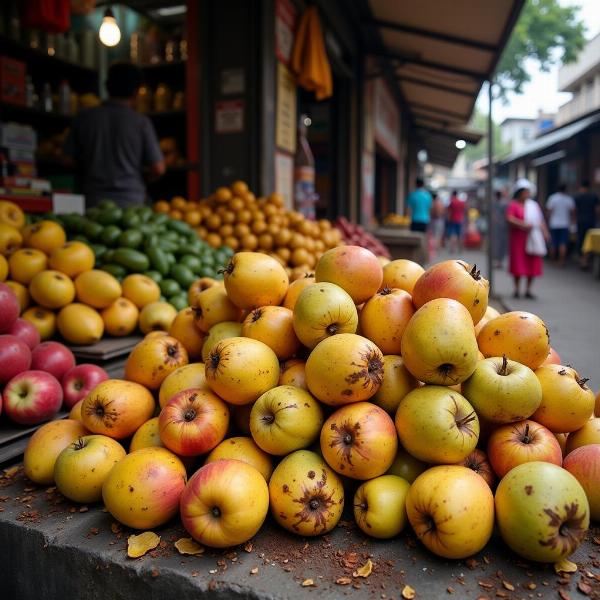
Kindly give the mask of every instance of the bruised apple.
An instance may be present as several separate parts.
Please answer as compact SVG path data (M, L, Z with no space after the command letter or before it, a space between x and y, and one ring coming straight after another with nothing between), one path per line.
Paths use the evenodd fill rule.
M257 445L266 452L273 455L285 455L295 450L308 447L318 438L323 422L323 412L319 404L311 394L300 388L292 386L277 386L261 395L254 404L250 416L250 431Z
M109 379L96 386L84 399L81 408L82 421L84 425L90 432L105 435L117 439L122 439L130 436L145 422L152 417L155 407L154 397L144 386L134 382L115 379Z
M274 470L269 483L269 492L271 511L274 518L285 529L302 536L317 536L331 531L337 524L342 514L344 503L344 491L341 481L335 472L331 470L319 455L307 450L298 450L285 457Z
M482 277L476 265L471 265L461 260L448 260L433 265L427 269L415 283L412 295L415 307L419 308L429 301L438 298L451 298L461 303L470 312L474 326L484 317L488 304L489 282Z
M396 413L395 424L401 444L410 454L422 461L430 463L456 463L467 457L477 445L479 433L479 421L476 413L466 399L459 393L446 387L426 385L412 391L403 398Z
M306 287L300 294L295 304L293 312L293 325L296 335L303 345L310 349L314 348L319 342L333 335L345 333L355 333L358 325L358 313L353 300L348 293L338 286L332 283L323 282Z
M407 325L402 338L401 351L405 366L418 380L431 384L446 385L455 385L464 381L474 372L478 358L478 350L471 316L467 309L455 299L437 298L426 303L418 309Z
M586 385L587 379L582 378L575 369L564 365L542 365L534 371L541 385L542 395L541 403L536 412L532 415L532 419L538 422L554 432L559 433L572 432L582 427L593 416L595 400L592 390Z
M518 421L528 418L538 409L542 400L542 391L541 386L535 374L530 368L515 361L509 360L504 356L485 359L478 361L473 374L462 384L462 392L476 410L478 415L494 423L506 423Z
M469 468L482 477L491 488L493 488L496 478L496 476L486 454L483 450L476 448L464 459L456 464Z
M559 466L545 462L534 461L519 465L510 471L500 482L496 491L495 502L497 523L502 537L510 548L525 559L540 562L554 563L572 554L583 541L589 525L590 515L590 508L584 489L573 475Z
M481 550L490 539L494 524L494 498L488 484L478 475L468 468L454 465L444 465L430 468L418 477L410 487L406 502L406 507L408 518L419 540L431 551L441 557L453 559L465 558Z
M371 341L359 335L347 333L335 335L320 342L309 356L305 367L307 383L310 392L318 399L326 404L335 406L367 400L375 394L381 385L383 372L383 355L377 346Z
M183 526L199 543L216 548L224 548L244 543L257 533L263 523L269 508L269 494L267 484L262 474L248 463L232 459L224 459L205 464L190 479L181 497L180 510Z
M391 538L397 535L403 530L407 523L406 508L406 500L410 485L407 481L400 477L388 474L377 477L362 484L355 493L354 500L354 515L357 524L364 533L373 537L383 539Z
M550 350L549 333L545 323L537 316L531 313L522 311L511 311L503 314L487 322L477 336L477 342L480 350L486 358L504 356L527 366L533 370L537 369L546 359Z
M181 460L166 448L158 447L147 447L128 454L111 469L102 487L102 496L106 509L118 521L129 527L136 529L148 529L164 524L175 516L178 511L180 497L186 485L187 477L185 468Z
M359 402L340 408L326 420L321 431L320 442L321 451L329 466L338 473L356 479L365 480L384 474L390 467L396 455L398 443L394 424L391 418L384 410L369 402Z
M559 443L555 436L545 427L533 421L527 420L518 423L508 424L499 427L492 432L488 441L487 451L490 462L496 474L501 478L513 468L525 462L540 461L546 461L560 466L562 462L562 451Z

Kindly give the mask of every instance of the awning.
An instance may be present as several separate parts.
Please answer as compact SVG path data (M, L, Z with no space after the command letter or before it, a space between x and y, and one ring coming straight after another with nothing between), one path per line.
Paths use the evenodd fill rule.
M532 141L529 145L509 155L499 162L500 165L507 165L526 156L535 154L548 149L558 143L566 140L592 126L600 122L600 112L549 132Z
M368 4L372 17L364 26L370 30L368 53L390 61L402 97L424 145L431 157L436 155L436 163L452 165L458 152L454 144L457 139L469 140L464 129L469 121L481 86L493 73L522 8L525 0L455 0L444 2L437 0L407 0L392 2L388 0L369 0ZM429 148L439 141L434 136L441 134L449 135L458 134L452 143L445 143L433 153Z

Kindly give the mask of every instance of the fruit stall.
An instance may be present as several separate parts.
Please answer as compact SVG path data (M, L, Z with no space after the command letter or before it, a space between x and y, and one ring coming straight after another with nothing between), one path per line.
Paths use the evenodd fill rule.
M452 259L425 267L405 258L390 260L379 242L345 224L309 221L284 207L277 194L257 199L242 181L195 203L177 197L154 206L123 210L109 201L81 215L27 214L10 202L0 203L0 380L3 389L0 434L0 533L11 549L0 566L0 588L7 597L129 597L145 593L154 598L205 597L326 598L493 598L598 597L600 586L600 401L574 366L566 366L550 344L548 326L535 314L520 311L500 313L488 303L488 282L474 265Z

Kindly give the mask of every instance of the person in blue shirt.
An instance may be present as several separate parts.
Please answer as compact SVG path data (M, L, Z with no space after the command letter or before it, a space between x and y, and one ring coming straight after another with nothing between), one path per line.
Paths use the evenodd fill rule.
M432 197L429 191L424 188L424 181L420 178L416 178L416 189L410 193L407 200L408 208L408 213L411 218L411 223L410 227L411 231L426 232L430 220L430 216L432 201Z

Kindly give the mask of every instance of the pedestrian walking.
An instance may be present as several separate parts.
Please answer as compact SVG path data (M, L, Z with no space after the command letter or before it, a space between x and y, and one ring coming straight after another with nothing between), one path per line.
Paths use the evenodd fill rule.
M452 193L449 205L447 210L448 220L448 245L450 252L455 252L460 249L462 251L462 229L465 216L466 206L466 202L458 196L458 193L455 189Z
M445 207L438 193L435 191L432 195L431 215L431 232L433 239L435 249L439 249L442 245L444 235L445 223L444 212L445 214Z
M600 202L598 196L590 190L590 184L588 180L583 180L578 192L575 196L574 200L576 208L577 238L577 250L580 255L580 263L583 268L587 268L589 261L589 256L582 253L583 241L588 230L595 227L597 221L600 217Z
M520 298L520 282L522 278L526 278L526 285L525 298L535 299L531 290L534 278L542 276L543 267L543 257L546 253L545 242L549 236L545 223L542 211L536 201L531 198L533 186L528 180L520 179L516 184L512 199L507 207L507 219L509 226L509 271L513 277L514 285L513 298Z
M410 227L411 231L426 232L430 221L430 214L432 202L432 197L429 191L425 188L423 179L417 177L416 182L416 189L410 193L407 200L408 208L408 213L411 219L411 223Z
M508 200L503 190L497 190L495 193L495 201L492 206L492 217L493 237L492 252L493 264L495 268L502 268L507 253L508 241L508 229L507 214Z
M575 203L572 197L566 194L567 185L563 184L559 184L556 192L549 196L546 205L546 211L551 238L551 256L553 260L558 261L558 265L563 267L565 264L569 239L569 232L570 226L575 220Z

